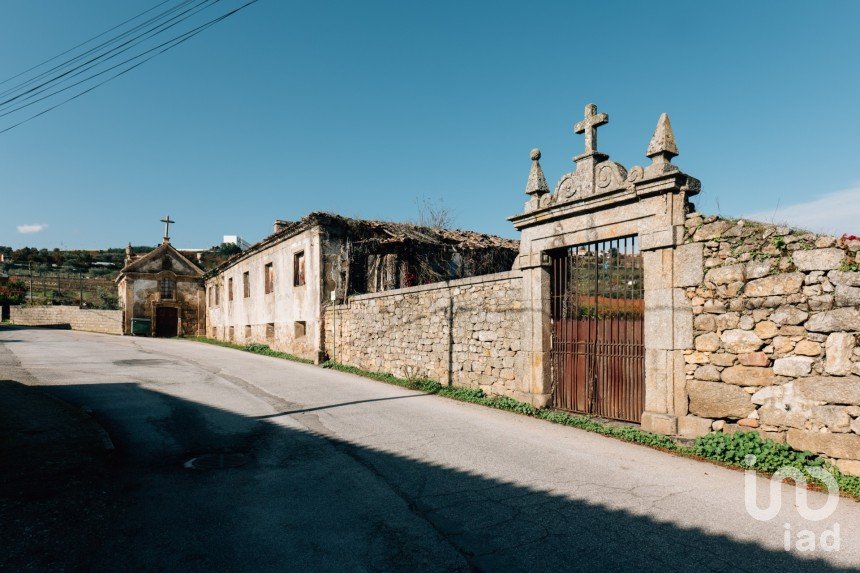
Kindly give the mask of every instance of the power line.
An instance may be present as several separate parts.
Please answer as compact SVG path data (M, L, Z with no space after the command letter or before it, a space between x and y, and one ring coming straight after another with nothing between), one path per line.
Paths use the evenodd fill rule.
M0 102L0 108L16 100L34 93L40 93L41 89L47 87L73 72L83 68L81 73L100 64L99 60L113 52L117 52L105 61L129 50L140 43L172 27L193 16L200 11L208 7L206 3L214 4L221 0L199 0L198 5L187 10L172 18L167 22L175 21L168 25L163 23L140 34L113 48L63 72L38 85ZM129 46L119 52L115 51L125 46ZM142 37L145 39L134 42Z
M249 0L248 2L218 17L214 18L203 24L160 45L166 46L143 60L92 86L50 107L4 129L0 130L0 135L49 112L78 98L123 75L142 65L153 58L181 44L209 28L257 2L259 0ZM135 58L130 58L127 62Z
M28 103L0 114L3 117L58 94L105 73L141 56L165 44L162 44L132 57L116 65L94 74L82 80L37 99L31 99L49 90L51 85L69 74L67 80L77 76L110 60L146 41L192 17L209 6L201 5L214 0L202 0L197 8L182 13L180 16L192 10L192 12L169 25L151 33L147 32L141 35L150 35L117 52L101 61L97 61L113 51L139 38L139 36L109 51L67 71L38 86L0 103L0 109L23 96L23 101L32 100Z
M0 95L2 97L15 92L43 78L48 76L53 72L67 67L86 56L122 39L124 37L134 32L139 29L159 20L194 0L182 0L178 5L166 10L131 28L107 40L96 46L30 78L14 86L5 89ZM105 32L88 41L66 51L32 68L28 71L35 69L72 51L107 33ZM23 72L0 83L1 85L9 81L26 73ZM133 18L111 29L112 30L120 27L137 18Z
M98 38L120 27L171 1L173 0L164 0L158 4L119 24L67 50L17 74L0 82L0 86L4 84L44 65L74 50L89 43Z

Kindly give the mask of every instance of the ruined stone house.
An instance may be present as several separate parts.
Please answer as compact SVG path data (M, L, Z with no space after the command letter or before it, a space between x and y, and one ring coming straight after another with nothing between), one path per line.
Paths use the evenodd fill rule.
M205 275L207 332L210 337L241 343L260 342L278 350L319 361L324 354L323 310L332 300L343 301L349 296L371 292L377 292L510 269L517 254L517 241L466 231L428 228L410 224L352 219L328 213L313 213L295 222L276 220L273 234L209 272Z

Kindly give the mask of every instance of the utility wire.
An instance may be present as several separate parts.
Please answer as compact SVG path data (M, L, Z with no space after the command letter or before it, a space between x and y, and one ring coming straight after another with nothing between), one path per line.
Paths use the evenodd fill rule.
M141 53L126 59L101 71L95 73L79 81L29 102L7 111L0 113L0 117L4 117L49 98L87 82L94 78L109 72L141 57L175 41L178 38L184 35L185 34L172 38ZM70 77L78 76L87 70L83 70ZM32 98L39 94L35 94L24 99Z
M82 80L37 99L31 99L51 89L50 84L69 74L70 76L56 85L60 85L66 81L82 74L130 50L149 39L177 25L213 4L198 7L191 13L155 32L106 58L100 62L96 61L108 53L101 55L54 78L28 91L0 103L0 110L15 100L22 97L22 101L33 100L29 102L4 113L0 113L0 117L8 115L60 93L105 73L158 48L165 44L162 44L125 60L119 64L93 74ZM116 47L113 51L129 43L127 42ZM202 0L203 4L213 0ZM215 3L221 0L214 0ZM90 65L85 65L95 61Z
M7 80L0 81L0 86L29 72L34 70L60 57L73 51L114 30L119 28L132 21L173 0L163 0L162 2L115 26L67 50L17 74L6 79Z
M163 23L134 37L104 53L94 57L83 63L69 69L40 84L1 102L0 108L27 95L34 92L39 93L42 89L76 71L83 68L81 73L100 64L99 60L116 51L115 55L108 58L108 60L119 54L124 53L138 44L148 39L147 34L151 37L171 28L194 15L201 10L207 8L205 4L211 2L209 6L221 0L199 0L199 4L175 16L168 21L177 20L169 24ZM130 46L117 52L121 48L130 44ZM142 41L134 42L142 37Z
M249 0L248 2L185 33L171 40L172 44L168 45L145 59L90 87L50 107L27 118L4 129L0 130L0 134L7 132L78 98L123 75L142 65L153 58L181 44L209 28L235 14L258 1L259 0Z
M11 87L7 88L0 93L0 97L4 97L38 81L56 71L67 67L90 54L118 41L137 30L161 19L174 12L193 0L182 0L179 4L152 17L84 52L62 62L49 69L42 72L31 78ZM98 36L46 61L30 70L36 69L41 66L77 48L82 46L106 33L106 32ZM23 72L0 83L1 85L9 81L26 73ZM134 20L136 18L132 18L124 23L124 24ZM112 30L123 25L123 23L111 29Z

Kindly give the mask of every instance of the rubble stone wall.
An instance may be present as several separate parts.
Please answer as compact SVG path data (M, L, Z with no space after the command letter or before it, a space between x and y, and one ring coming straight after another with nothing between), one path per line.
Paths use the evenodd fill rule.
M123 314L121 310L82 309L76 306L46 305L48 306L12 306L10 310L10 319L13 324L27 326L67 326L74 330L78 330L111 334L123 334Z
M730 220L687 214L685 248L701 248L704 278L700 285L685 289L694 313L694 348L685 352L689 415L679 420L679 432L697 436L712 431L756 430L766 437L832 458L845 473L860 474L860 265L860 241L853 237L839 238L747 221Z
M325 354L339 362L372 371L385 372L407 378L429 378L444 384L467 387L479 387L489 394L507 395L525 399L529 398L520 386L522 378L521 342L522 316L522 278L518 271L507 272L350 297L348 303L327 308L325 315Z

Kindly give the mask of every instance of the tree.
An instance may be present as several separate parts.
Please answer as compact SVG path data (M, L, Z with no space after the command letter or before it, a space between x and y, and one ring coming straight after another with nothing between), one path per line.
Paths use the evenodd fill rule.
M240 252L241 252L241 248L237 244L233 243L222 243L218 248L218 254L225 256L231 256Z
M0 304L22 304L26 298L26 288L24 284L10 279L0 279L4 282L0 282Z

